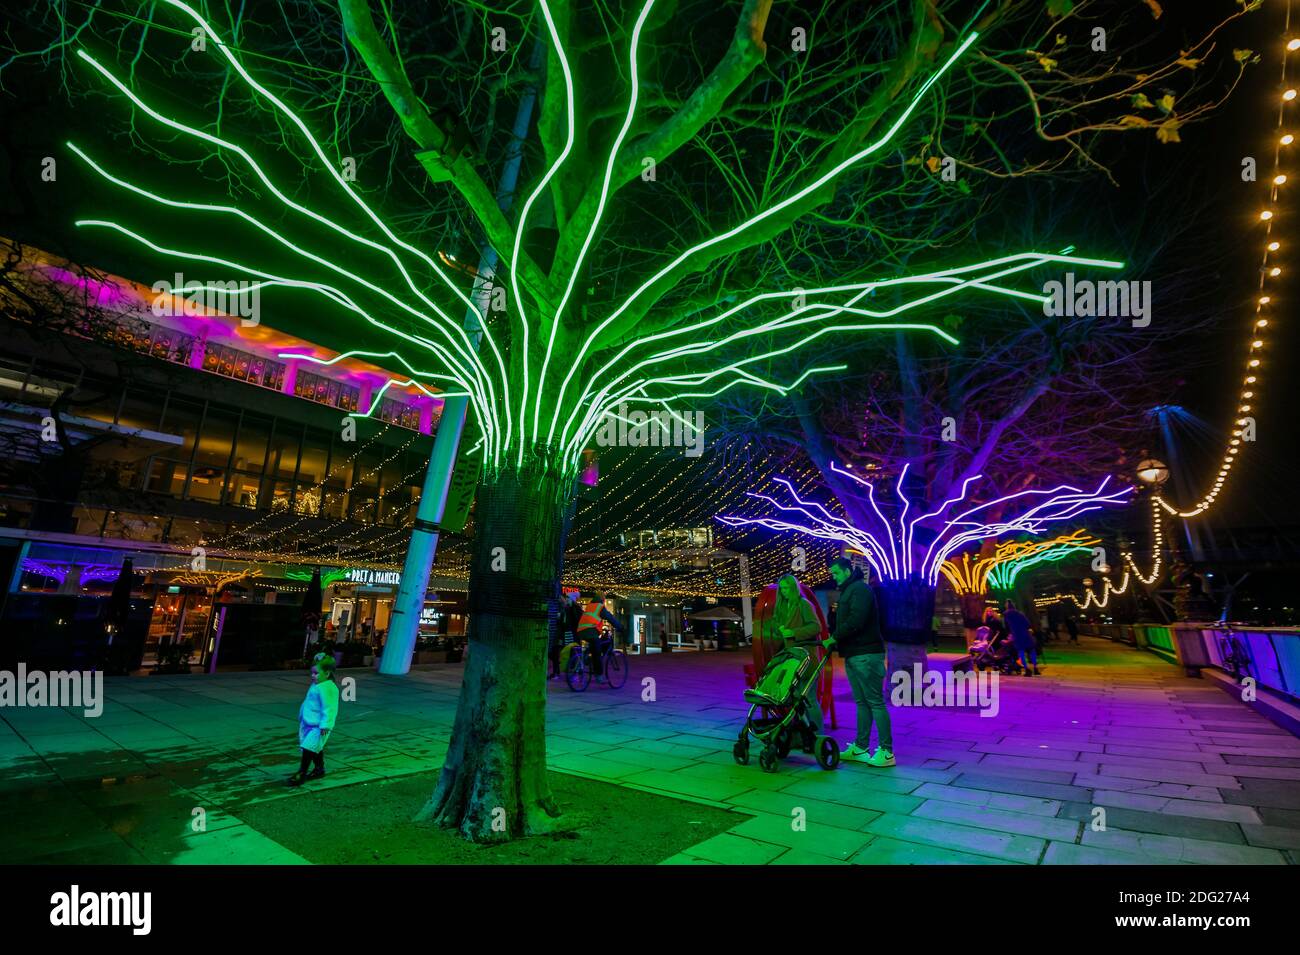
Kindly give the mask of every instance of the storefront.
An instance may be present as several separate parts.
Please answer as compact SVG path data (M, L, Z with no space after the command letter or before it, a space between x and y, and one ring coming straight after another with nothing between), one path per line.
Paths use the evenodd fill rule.
M389 627L393 606L401 580L401 572L364 567L332 568L328 576L335 578L326 589L326 633L340 642L357 641L381 647Z
M131 551L33 542L15 550L4 617L8 625L28 635L9 649L15 654L32 653L34 645L50 664L65 665L103 648L110 612L109 603L126 561L131 560L129 606L132 650L130 669L207 667L225 631L218 661L223 669L241 662L272 665L296 657L301 645L272 661L272 650L259 647L272 635L283 636L286 647L301 630L301 608L316 568L250 562L207 556L203 570L192 568L192 557L169 550ZM399 571L366 567L325 567L320 568L325 639L383 646L401 578ZM429 594L421 620L421 635L463 637L466 627L464 593ZM263 649L267 658L253 660Z

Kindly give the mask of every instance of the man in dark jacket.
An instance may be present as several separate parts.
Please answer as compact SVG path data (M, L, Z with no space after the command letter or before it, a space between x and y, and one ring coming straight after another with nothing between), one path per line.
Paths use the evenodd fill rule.
M842 752L843 758L882 768L895 766L890 717L884 701L885 648L880 629L878 605L860 570L855 569L847 558L840 557L830 563L830 573L840 591L834 631L823 645L840 653L857 708L857 735L854 743ZM879 746L874 754L870 750L870 736L873 722L877 728Z

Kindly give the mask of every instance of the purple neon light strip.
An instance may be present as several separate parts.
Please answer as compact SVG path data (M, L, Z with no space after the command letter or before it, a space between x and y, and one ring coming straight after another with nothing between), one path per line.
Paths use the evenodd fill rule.
M936 584L944 560L967 544L1015 532L1039 534L1050 524L1070 520L1108 504L1119 504L1134 490L1131 486L1105 494L1111 479L1108 475L1092 493L1064 484L1049 490L1025 490L973 506L946 522L928 548L920 572L931 585ZM866 488L872 509L888 533L888 552L878 536L830 513L820 502L802 500L789 478L774 478L785 487L798 506L784 505L767 495L749 492L748 496L766 501L780 512L803 514L813 525L774 518L748 518L736 515L720 515L716 518L729 526L760 526L775 530L790 531L849 545L863 554L879 577L902 580L912 575L914 567L910 551L916 525L923 520L939 516L950 506L963 499L971 483L981 475L965 478L958 496L945 501L936 511L906 521L911 502L903 491L903 481L910 463L904 467L894 489L903 506L896 532L874 501L873 484L831 463L831 469ZM987 523L969 520L970 516L996 504L1050 494L1049 498L1010 520ZM904 562L899 564L896 537L904 553Z
M831 514L820 503L802 501L792 483L784 477L775 478L786 486L793 498L804 507L814 507L826 517L823 521L843 530L847 536L843 542L850 543L866 555L874 548L879 559L887 565L890 563L890 554L886 553L878 538L866 530L857 528L846 520ZM804 509L804 513L814 520L820 520ZM781 509L789 510L772 501L774 505Z
M855 474L840 468L831 462L831 470L849 478L861 486L866 487L868 500L874 512L881 523L886 533L885 538L889 543L891 558L891 573L881 575L893 578L898 578L898 563L892 526L880 510L874 498L874 485L870 481L860 478Z

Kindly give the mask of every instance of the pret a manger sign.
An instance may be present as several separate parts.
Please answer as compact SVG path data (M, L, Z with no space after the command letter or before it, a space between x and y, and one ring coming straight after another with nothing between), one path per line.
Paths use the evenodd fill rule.
M401 578L401 571L393 571L377 570L370 568L358 567L348 569L346 580L351 583L355 583L365 586L388 585L396 586L400 584Z

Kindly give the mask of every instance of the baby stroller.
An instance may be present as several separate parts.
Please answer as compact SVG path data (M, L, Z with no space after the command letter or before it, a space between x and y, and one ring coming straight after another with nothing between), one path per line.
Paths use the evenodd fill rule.
M818 734L809 719L807 694L816 692L816 683L830 655L826 653L819 662L814 662L812 653L804 647L794 647L780 651L771 658L755 687L744 690L744 699L751 704L745 723L733 748L733 757L738 764L747 765L749 761L750 734L764 746L759 755L759 766L766 772L775 772L780 759L784 759L796 743L802 751L813 754L822 769L831 770L838 766L840 758L839 744L833 737ZM754 716L761 709L764 715Z
M991 639L989 628L983 626L977 629L975 639L969 648L970 668L978 670L993 669L1003 672L1008 672L1019 669L1010 636L1000 640Z

